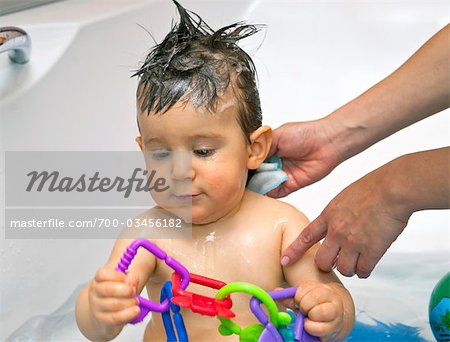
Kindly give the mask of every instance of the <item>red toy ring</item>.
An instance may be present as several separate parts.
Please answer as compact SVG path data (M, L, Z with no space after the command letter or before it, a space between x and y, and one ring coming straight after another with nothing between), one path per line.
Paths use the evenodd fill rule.
M176 271L172 275L172 286L173 298L171 299L172 303L184 308L190 308L193 312L210 316L217 316L229 318L235 317L235 314L230 310L232 306L232 301L229 295L224 299L217 299L190 292L181 288L181 277ZM194 283L219 290L226 285L226 283L213 279L190 273L190 283Z

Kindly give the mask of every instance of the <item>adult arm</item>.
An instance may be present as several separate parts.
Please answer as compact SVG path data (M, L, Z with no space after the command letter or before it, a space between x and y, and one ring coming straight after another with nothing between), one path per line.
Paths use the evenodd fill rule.
M344 275L351 276L356 273L359 277L367 277L392 243L405 228L410 217L413 213L421 210L450 208L450 147L414 153L402 156L384 165L352 184L335 197L318 217L307 227L300 234L283 254L282 263L287 265L298 259L311 245L325 237L316 255L316 262L320 269L328 272L336 264L338 270Z
M277 154L283 159L283 169L287 172L289 180L268 194L273 197L281 197L319 180L331 172L337 165L397 131L414 123L449 107L450 95L450 25L447 25L431 38L399 68L386 78L356 98L322 119L306 122L288 123L275 130L270 154Z

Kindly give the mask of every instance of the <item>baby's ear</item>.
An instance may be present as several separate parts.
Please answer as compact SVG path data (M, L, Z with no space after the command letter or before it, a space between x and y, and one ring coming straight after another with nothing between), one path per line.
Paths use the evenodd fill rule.
M249 155L247 165L248 169L255 169L260 166L267 157L271 147L272 141L272 129L268 126L261 126L250 135L250 140L251 142L248 148L249 150Z
M137 136L135 139L135 140L139 146L140 150L143 151L142 141L142 137L141 136Z

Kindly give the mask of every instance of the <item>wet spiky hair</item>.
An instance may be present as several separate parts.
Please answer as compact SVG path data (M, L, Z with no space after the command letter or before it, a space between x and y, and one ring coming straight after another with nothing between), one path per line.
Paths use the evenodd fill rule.
M183 8L177 1L173 0L178 10L180 22L174 26L161 43L156 45L147 56L144 63L132 76L139 76L139 84L137 92L137 99L141 106L141 113L158 113L162 114L180 100L188 101L198 108L205 107L213 112L218 99L230 84L231 76L236 75L231 84L239 104L239 114L238 121L246 136L262 125L262 119L259 96L256 83L256 72L254 64L250 56L237 45L240 40L250 36L259 31L259 27L238 22L215 31L196 14Z

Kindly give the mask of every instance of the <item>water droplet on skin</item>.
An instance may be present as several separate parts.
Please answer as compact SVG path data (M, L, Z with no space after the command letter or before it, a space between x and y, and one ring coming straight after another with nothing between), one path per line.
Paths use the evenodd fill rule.
M217 238L215 234L216 234L215 231L210 233L205 237L205 242L214 242L216 239Z

